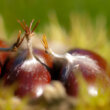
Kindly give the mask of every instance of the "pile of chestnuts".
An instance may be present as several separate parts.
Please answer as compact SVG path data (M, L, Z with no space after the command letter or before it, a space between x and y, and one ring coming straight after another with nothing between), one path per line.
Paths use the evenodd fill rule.
M108 65L106 61L101 56L94 52L87 50L76 48L77 49L72 49L68 51L65 54L61 55L54 53L48 46L47 40L45 35L44 34L42 38L42 42L44 49L44 50L39 49L37 48L33 48L31 40L31 37L33 37L33 33L37 26L39 22L38 21L32 29L32 27L33 19L29 26L28 27L24 21L23 22L19 21L20 24L24 31L24 33L22 37L21 36L21 31L19 31L17 41L10 47L8 47L4 41L0 40L0 79L4 81L4 85L6 86L10 86L11 85L16 84L16 88L14 92L15 95L19 97L23 97L28 95L33 98L36 98L42 95L44 89L46 85L51 83L51 81L56 80L60 81L64 86L66 91L69 96L77 97L79 92L79 83L77 77L79 75L87 82L88 90L88 92L92 95L96 95L98 94L97 87L98 89L97 83L101 81L103 81L105 86L104 90L105 89L109 87L110 81L108 74L109 74ZM22 43L25 38L27 42L27 48L23 49L19 51L19 48Z

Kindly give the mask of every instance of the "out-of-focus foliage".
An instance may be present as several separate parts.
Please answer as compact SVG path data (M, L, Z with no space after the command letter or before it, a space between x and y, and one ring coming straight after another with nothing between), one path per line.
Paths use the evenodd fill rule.
M82 14L82 15L86 13L87 14L91 17L93 21L97 18L96 17L101 15L106 17L107 19L107 24L109 27L110 23L110 16L109 12L110 2L109 0L0 0L0 13L3 17L5 21L5 26L8 32L12 33L18 26L16 20L19 19L21 20L24 19L29 23L33 18L39 20L37 19L41 20L40 26L38 27L42 28L45 23L49 22L48 17L49 13L54 12L56 13L61 24L63 26L67 29L69 29L69 26L71 26L71 24L69 21L69 17L71 13L77 13Z

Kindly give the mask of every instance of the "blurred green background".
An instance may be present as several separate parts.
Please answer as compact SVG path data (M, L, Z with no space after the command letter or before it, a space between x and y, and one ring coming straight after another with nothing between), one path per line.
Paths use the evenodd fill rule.
M109 13L110 7L110 0L0 0L0 16L1 14L4 20L5 26L5 27L9 35L11 33L16 29L18 29L19 25L16 21L17 21L17 19L23 20L24 19L28 24L33 18L36 20L41 20L38 31L39 30L41 30L43 26L49 22L49 16L51 13L55 13L57 17L60 24L67 30L69 30L71 24L70 23L70 15L73 13L82 15L87 14L92 19L93 23L97 16L104 16L107 21L107 24L106 24L109 29L110 25L110 11Z

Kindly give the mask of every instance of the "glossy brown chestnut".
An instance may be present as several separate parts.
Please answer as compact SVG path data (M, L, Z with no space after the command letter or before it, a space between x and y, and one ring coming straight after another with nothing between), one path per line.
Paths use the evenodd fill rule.
M109 83L109 79L107 75L107 64L105 60L99 55L94 52L88 50L80 49L74 49L68 52L71 53L67 55L70 55L69 59L67 64L63 66L63 67L60 74L60 80L63 81L66 88L68 94L73 96L77 96L79 91L78 88L79 90L78 83L79 83L77 79L77 75L80 74L82 74L83 80L84 78L87 83L88 85L88 89L91 85L91 87L95 87L96 83L98 83L97 79L98 80L102 82L103 81L107 82L106 84L105 82L105 86L109 85L107 83ZM96 90L98 88L97 86Z
M29 28L24 22L22 23L19 21L21 25L25 32L24 36L27 41L27 48L25 50L21 50L21 51L17 56L13 57L10 58L5 67L5 76L4 74L5 85L10 85L18 83L17 84L15 91L15 95L22 97L27 96L25 95L30 95L30 96L35 98L36 97L40 97L38 96L42 95L43 91L45 85L50 83L51 79L50 72L49 74L48 68L51 67L52 67L52 62L51 57L42 50L38 49L33 49L31 41L31 37L33 36L33 31L37 25L37 22L35 26L31 31L31 26L33 21L31 22Z
M36 97L40 96L43 92L43 89L46 84L50 83L51 79L50 73L49 72L46 67L41 64L35 57L31 58L28 57L28 50L25 50L21 52L18 56L13 59L13 58L10 59L6 66L5 71L6 69L5 74L5 84L8 85L14 84L17 83L17 87L15 93L18 96L22 97L28 94L32 96L30 97ZM33 51L34 55L35 55L40 58L42 62L45 62L48 66L52 66L51 60L48 55L46 55L44 51L38 49L34 49ZM47 59L49 58L50 60Z
M74 49L68 52L63 55L59 55L55 53L50 49L49 50L48 45L46 39L46 35L45 37L44 35L42 41L46 52L51 55L58 64L60 64L60 68L57 74L59 74L57 78L59 80L63 83L65 87L68 94L72 96L77 96L79 92L79 86L82 86L78 84L80 83L77 77L80 76L84 79L88 86L88 88L91 88L92 86L92 89L95 88L95 93L97 93L96 96L98 93L98 86L96 86L98 83L103 82L104 84L104 86L101 85L102 88L108 86L110 84L110 80L107 74L107 64L105 60L99 55L94 52L82 49ZM88 93L90 91L92 91L88 89ZM92 93L89 94L93 95Z
M9 54L10 53L6 52L0 51L0 61L3 66L5 62ZM0 42L0 48L7 48L8 47L5 42L4 43L1 39Z

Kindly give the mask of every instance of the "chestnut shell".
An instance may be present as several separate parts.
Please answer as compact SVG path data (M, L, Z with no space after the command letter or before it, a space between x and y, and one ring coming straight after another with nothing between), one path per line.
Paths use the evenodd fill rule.
M30 97L37 97L41 95L43 91L43 89L45 85L50 83L51 79L51 77L50 73L47 68L43 65L34 57L34 59L28 59L28 52L27 50L23 50L19 55L15 57L11 57L7 62L4 69L5 69L4 72L5 85L11 85L17 83L17 85L15 91L15 95L22 97L27 95L28 94L32 96ZM38 57L41 61L49 67L52 67L52 61L51 57L42 50L33 48L33 55Z

